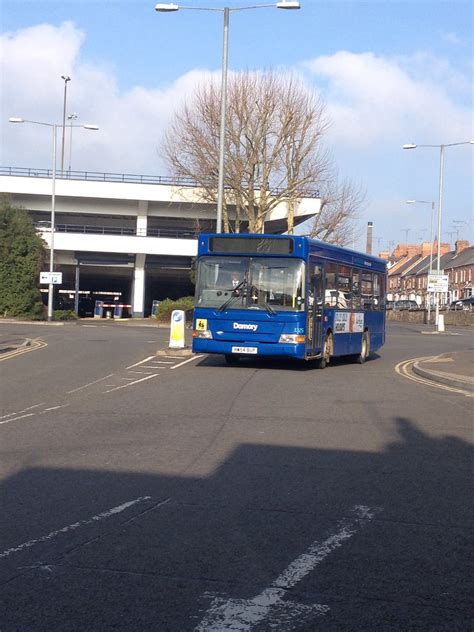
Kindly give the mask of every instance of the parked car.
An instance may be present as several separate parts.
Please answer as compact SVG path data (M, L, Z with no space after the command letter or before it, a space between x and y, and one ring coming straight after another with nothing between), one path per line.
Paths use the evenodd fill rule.
M393 310L394 305L394 301L391 301L387 300L386 303L385 308L386 306L386 310Z
M393 308L394 310L403 311L415 311L419 309L419 307L416 301L412 300L399 300L394 302Z
M470 311L474 310L474 295L470 295L472 296L462 299L461 304L462 302L462 309L465 311Z

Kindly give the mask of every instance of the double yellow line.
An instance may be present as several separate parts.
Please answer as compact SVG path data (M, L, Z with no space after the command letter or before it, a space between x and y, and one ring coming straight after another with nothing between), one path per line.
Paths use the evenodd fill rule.
M432 387L451 392L462 394L469 397L473 397L472 393L467 391L427 379L414 373L412 369L414 364L420 361L433 360L436 356L431 356L427 357L421 357L409 360L402 361L395 366L395 371L401 376L416 382Z
M20 346L15 349L0 355L0 362L25 354L43 347L47 347L47 343L41 340L37 339L32 339L27 341L28 344Z

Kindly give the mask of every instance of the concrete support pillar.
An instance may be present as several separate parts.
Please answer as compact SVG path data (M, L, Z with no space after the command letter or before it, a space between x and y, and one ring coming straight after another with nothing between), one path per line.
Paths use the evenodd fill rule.
M147 236L147 223L148 205L148 201L144 201L140 200L138 203L138 207L136 228L136 232L137 236Z
M136 254L134 273L132 299L132 317L143 318L144 314L145 274L145 268L146 254Z
M80 266L76 263L75 270L75 291L74 310L76 314L77 315L78 315L79 309L79 301L80 279Z

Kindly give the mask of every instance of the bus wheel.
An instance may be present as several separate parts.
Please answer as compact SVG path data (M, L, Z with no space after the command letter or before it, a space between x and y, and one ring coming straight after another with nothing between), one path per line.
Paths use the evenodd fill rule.
M325 338L324 344L322 349L322 353L320 358L316 360L316 367L319 369L324 369L330 361L331 352L332 348L332 338L331 334L327 334Z
M238 364L239 360L239 356L232 354L225 354L225 360L228 365L234 365Z
M363 364L368 357L370 352L370 345L369 336L368 332L365 332L362 338L361 349L360 353L356 357L356 363Z

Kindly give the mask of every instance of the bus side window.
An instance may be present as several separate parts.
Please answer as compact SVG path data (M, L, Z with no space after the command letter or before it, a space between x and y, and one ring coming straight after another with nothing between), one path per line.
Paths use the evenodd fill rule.
M361 278L361 288L362 302L362 306L364 310L373 310L373 284L372 273L362 273Z
M352 297L351 270L350 267L342 265L338 265L337 294L337 307L347 309L351 309Z
M354 269L352 277L352 305L353 309L362 309L361 296L360 275L359 271Z
M325 292L324 305L327 307L336 307L337 303L337 265L332 263L326 263L325 268Z
M382 301L381 290L380 275L375 273L374 272L373 279L373 309L378 310L382 309Z

